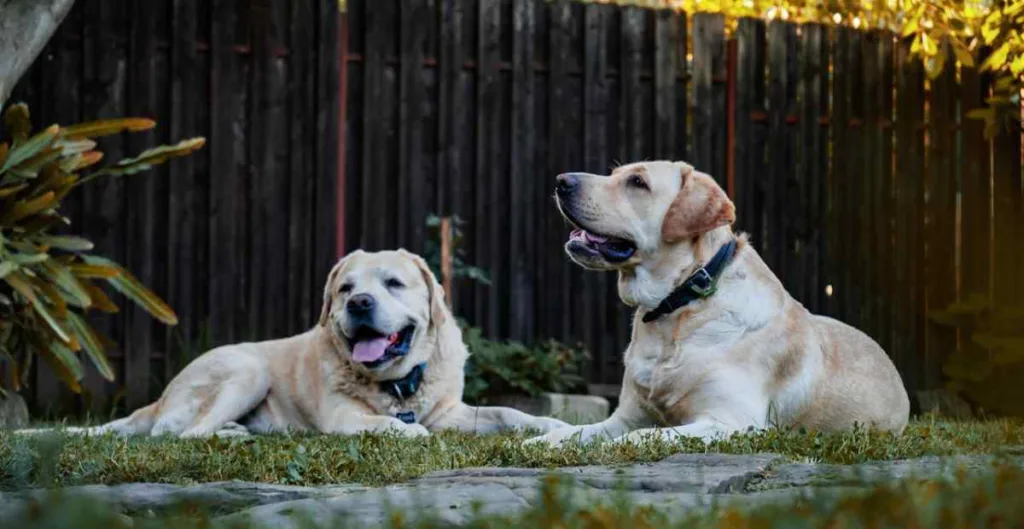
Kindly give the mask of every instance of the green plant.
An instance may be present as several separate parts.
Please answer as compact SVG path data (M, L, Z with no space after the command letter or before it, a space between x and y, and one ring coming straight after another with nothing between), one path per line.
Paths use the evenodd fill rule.
M464 220L457 216L451 216L451 239L452 279L466 278L479 283L487 285L491 284L488 274L484 269L468 264L465 259L465 251L462 245L464 238L463 228L465 224ZM441 278L441 230L442 218L433 214L428 216L426 223L431 235L426 241L422 255L436 277Z
M101 375L111 381L115 377L104 350L113 343L93 330L85 318L91 309L114 314L119 310L100 285L104 282L165 324L175 325L178 319L172 309L121 266L101 256L88 254L94 244L79 236L58 232L71 224L60 212L61 202L72 189L97 178L133 175L176 157L187 155L204 146L204 138L187 139L175 145L162 145L96 170L88 170L103 158L93 138L154 128L155 121L138 118L104 120L63 127L53 125L32 136L29 109L22 103L7 108L3 118L10 143L0 143L0 317L0 358L13 368L12 389L19 391L36 356L42 360L72 390L79 393L83 367L76 352L84 352Z
M582 369L588 357L586 351L579 347L571 347L554 340L548 340L529 346L517 341L508 340L498 341L485 338L479 328L471 327L460 321L463 328L463 337L471 354L466 365L464 399L470 402L485 402L488 397L509 394L522 394L533 396L546 392L565 392L577 389L583 385Z

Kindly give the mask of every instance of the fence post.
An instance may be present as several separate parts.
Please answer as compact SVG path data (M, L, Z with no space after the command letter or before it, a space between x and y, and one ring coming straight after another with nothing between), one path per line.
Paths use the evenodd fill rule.
M452 241L451 217L443 217L441 220L440 232L441 246L441 265L442 283L448 305L450 309L454 309L454 296L451 283L452 273L452 251L451 247Z
M346 173L346 133L347 111L347 91L348 35L348 17L345 0L339 0L338 4L339 30L339 94L338 143L338 152L336 178L336 229L335 234L336 254L338 258L342 257L346 251L345 231Z

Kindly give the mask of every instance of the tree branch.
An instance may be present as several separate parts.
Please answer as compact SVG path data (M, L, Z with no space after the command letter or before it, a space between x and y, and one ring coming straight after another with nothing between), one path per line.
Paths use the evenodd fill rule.
M41 52L73 5L75 0L0 0L0 109L7 100L14 86Z

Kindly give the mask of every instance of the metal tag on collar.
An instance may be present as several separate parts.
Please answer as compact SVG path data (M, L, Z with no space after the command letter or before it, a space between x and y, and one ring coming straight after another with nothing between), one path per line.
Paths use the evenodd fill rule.
M713 278L703 265L692 274L689 280L691 290L692 290L701 297L707 297L714 293L716 286Z
M403 411L405 412L400 412L396 414L396 418L407 424L412 424L416 422L415 412L411 411Z
M400 401L404 401L405 397L404 393L400 384L396 381L397 382L392 382L392 387L394 390L395 394Z

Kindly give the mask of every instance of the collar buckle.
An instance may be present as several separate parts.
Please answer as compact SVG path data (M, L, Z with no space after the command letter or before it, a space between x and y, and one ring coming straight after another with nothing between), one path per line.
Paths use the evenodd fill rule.
M708 297L714 293L716 289L716 282L703 265L688 278L687 282L691 290L703 298Z

